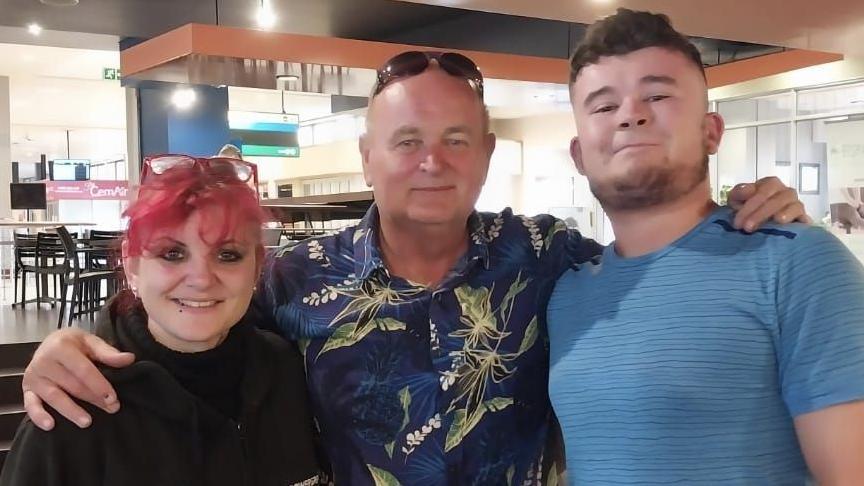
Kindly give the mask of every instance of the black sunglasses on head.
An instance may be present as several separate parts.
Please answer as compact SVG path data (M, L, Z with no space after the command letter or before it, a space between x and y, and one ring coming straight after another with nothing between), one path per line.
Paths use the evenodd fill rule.
M377 71L377 81L372 94L373 97L380 93L393 79L417 75L426 70L433 59L448 74L468 80L469 84L478 94L482 101L483 95L483 77L475 63L467 57L461 54L450 52L424 51L408 51L391 58L382 68Z

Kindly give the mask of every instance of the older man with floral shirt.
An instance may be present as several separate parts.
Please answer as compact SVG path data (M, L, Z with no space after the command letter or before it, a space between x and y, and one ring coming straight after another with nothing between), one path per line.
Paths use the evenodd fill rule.
M495 144L483 98L483 79L473 62L457 53L404 52L380 69L367 116L367 133L360 142L365 180L374 190L376 203L358 226L281 251L267 265L254 303L265 325L303 344L309 388L325 454L331 465L330 481L340 485L527 485L554 483L561 468L547 447L552 416L547 394L549 361L544 313L554 282L565 269L600 253L600 247L550 216L527 218L510 213L487 214L474 211ZM40 396L65 416L82 418L83 411L57 390L62 388L109 411L117 411L116 395L88 360L121 363L115 352L79 332L69 331L51 335L37 352L25 376L25 403L36 424L52 420L42 407ZM775 217L797 217L803 212L793 193L774 180L762 185L750 206L762 208L758 214L745 207L741 212L758 220L776 212ZM74 371L78 386L54 372L58 365Z

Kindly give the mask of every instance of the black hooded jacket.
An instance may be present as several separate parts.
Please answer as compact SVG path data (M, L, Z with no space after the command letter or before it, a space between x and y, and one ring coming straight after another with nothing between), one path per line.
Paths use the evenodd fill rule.
M294 344L242 322L233 327L227 339L215 349L228 345L238 349L231 359L244 368L238 379L235 419L217 400L204 401L202 393L194 394L167 370L175 368L167 354L155 352L145 339L153 339L146 330L147 317L140 307L130 312L118 313L114 304L102 311L97 322L97 334L115 347L136 353L136 362L126 368L102 370L117 392L121 403L121 410L112 416L84 403L94 422L84 430L58 416L54 431L44 433L26 418L19 429L0 478L0 486L97 486L101 485L132 486L212 486L230 485L281 486L317 484L318 467L315 459L312 417L308 407L302 357Z

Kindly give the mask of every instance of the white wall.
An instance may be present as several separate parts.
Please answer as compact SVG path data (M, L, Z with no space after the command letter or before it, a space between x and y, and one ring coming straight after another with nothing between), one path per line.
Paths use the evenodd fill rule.
M589 189L587 180L577 172L569 154L570 141L576 133L575 121L570 113L557 113L553 114L506 120L494 120L493 129L497 137L522 142L523 168L520 194L514 205L514 210L527 214L548 213L550 208L571 206L594 207L594 199Z
M11 212L9 196L9 187L12 177L11 152L10 90L9 78L0 75L0 219L11 217Z
M296 158L270 157L246 157L246 159L258 165L259 181L312 178L317 177L322 177L332 174L357 174L362 173L362 162L356 140L347 140L324 145L305 147L301 149L300 157Z

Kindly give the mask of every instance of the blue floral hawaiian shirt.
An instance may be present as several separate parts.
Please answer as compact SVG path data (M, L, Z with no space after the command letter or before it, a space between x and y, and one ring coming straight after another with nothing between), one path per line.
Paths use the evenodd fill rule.
M556 279L571 263L581 263L601 252L598 244L566 229L564 223L549 216L530 218L514 215L509 209L499 214L475 213L469 221L470 248L437 288L422 286L389 274L377 246L378 213L374 205L359 224L332 236L309 240L291 249L281 249L267 264L256 304L270 325L285 337L298 340L305 357L310 398L331 474L328 480L338 485L547 485L545 478L555 478L561 466L544 457L552 412L547 395L548 349L545 325L545 308Z

